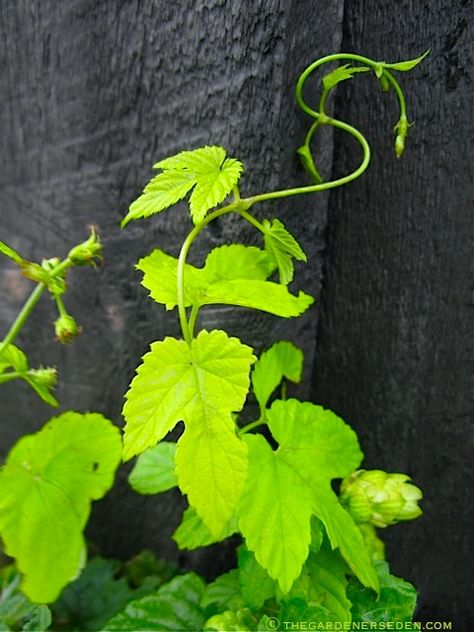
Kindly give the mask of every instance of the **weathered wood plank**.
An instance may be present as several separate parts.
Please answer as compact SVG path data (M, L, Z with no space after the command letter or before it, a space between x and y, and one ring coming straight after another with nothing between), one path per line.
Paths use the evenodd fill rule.
M337 116L357 125L371 140L375 158L368 172L358 183L331 193L326 268L315 377L314 396L343 415L360 433L370 466L408 472L425 491L424 519L385 532L394 572L413 580L421 591L420 616L430 620L451 620L461 629L467 629L474 613L470 565L473 506L469 499L474 486L472 417L474 410L473 367L473 179L472 158L473 136L473 5L467 2L384 2L345 3L343 48L388 60L412 59L431 47L432 52L420 68L400 78L407 91L409 119L416 122L409 132L406 154L399 162L393 157L391 128L397 119L392 96L378 93L371 77L361 77L340 87ZM354 165L354 144L337 139L335 162L339 171Z
M57 364L62 378L58 396L65 408L100 410L119 422L123 395L133 372L150 341L178 332L176 317L161 310L149 300L132 265L157 243L176 254L187 229L183 209L119 230L119 220L151 174L150 166L158 159L183 148L218 143L243 160L251 172L243 182L244 194L295 184L305 178L293 151L301 142L308 120L295 109L293 91L298 72L317 56L340 47L342 0L290 3L283 0L227 1L220 0L99 2L88 0L57 2L6 0L0 4L0 92L4 106L0 110L0 143L4 160L0 176L0 236L31 257L60 255L85 234L87 224L97 224L105 240L105 266L99 271L73 271L66 304L83 326L84 334L68 349L52 345L54 309L50 301L44 299L35 322L20 341L38 362ZM176 556L168 537L179 516L177 498L140 499L121 486L98 508L92 535L107 552L126 556L146 545ZM299 321L284 323L266 315L216 308L204 313L202 325L224 327L258 348L279 337L289 337L305 347L311 367L315 343L316 308ZM272 207L269 203L259 211L262 216L277 214L300 236L311 260L311 268L301 269L297 285L317 295L320 289L327 196ZM4 453L18 436L41 426L51 413L31 393L12 384L2 390L2 449ZM1 261L2 304L0 322L3 332L19 307L29 286ZM230 219L222 222L200 240L191 258L198 263L208 247L234 239L254 239L246 226ZM327 136L323 149L330 164L333 140ZM310 374L308 369L301 394L308 393Z

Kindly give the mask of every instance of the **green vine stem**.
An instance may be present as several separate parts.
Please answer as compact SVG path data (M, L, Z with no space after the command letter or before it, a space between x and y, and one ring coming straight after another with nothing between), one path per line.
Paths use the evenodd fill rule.
M48 286L44 283L38 283L23 306L17 317L10 328L2 342L0 342L0 355L6 347L14 341L24 326L40 298ZM52 269L49 273L49 277L52 278L56 277L62 274L74 264L67 258Z
M324 64L339 61L355 61L371 68L380 79L382 75L393 88L398 100L400 113L399 124L407 125L405 98L399 84L390 72L379 62L360 55L348 53L338 53L321 58L310 65L301 73L296 86L296 99L300 109L315 120L306 135L303 147L310 151L309 147L314 134L320 125L329 125L345 132L356 138L362 149L362 160L356 169L342 177L325 183L317 170L313 165L312 173L316 183L311 185L273 191L255 195L248 198L241 198L238 187L234 187L234 202L210 213L204 220L193 228L187 236L181 249L178 262L177 279L178 307L180 324L185 341L190 345L193 339L199 308L193 308L188 322L185 304L185 280L184 275L187 256L194 241L204 228L211 222L221 216L233 212L238 214L263 234L265 234L265 227L252 215L248 212L253 205L261 202L324 191L345 185L361 176L369 166L371 155L370 146L362 133L351 125L327 115L325 111L326 101L331 89L324 89L319 104L319 109L315 110L308 105L303 97L303 89L310 75Z

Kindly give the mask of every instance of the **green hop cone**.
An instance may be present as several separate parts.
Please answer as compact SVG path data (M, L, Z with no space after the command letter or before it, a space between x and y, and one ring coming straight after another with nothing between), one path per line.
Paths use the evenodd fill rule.
M54 326L55 330L56 338L60 343L65 344L69 344L76 337L81 333L81 329L74 318L67 314L63 314L55 321Z
M340 494L341 501L357 523L369 523L377 527L383 528L401 521L414 519L422 515L422 511L417 502L422 498L422 491L410 482L410 477L404 474L390 473L379 470L359 470L343 481Z
M75 265L94 265L96 259L102 259L102 245L98 235L94 227L91 227L91 234L88 240L72 248L68 255L68 259Z

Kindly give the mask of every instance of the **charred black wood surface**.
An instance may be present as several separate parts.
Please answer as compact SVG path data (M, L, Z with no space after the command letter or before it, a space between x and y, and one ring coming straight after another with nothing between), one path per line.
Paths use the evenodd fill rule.
M397 119L393 95L374 92L370 76L341 86L336 106L338 118L352 122L367 135L375 154L369 171L355 183L330 195L325 274L313 397L336 410L359 431L369 467L409 473L425 492L423 519L384 531L394 572L412 580L421 592L420 615L429 620L452 620L459 630L468 630L474 614L470 574L465 561L472 558L473 490L474 486L472 417L474 412L473 367L473 202L474 198L472 161L473 135L473 3L463 2L387 2L345 2L343 49L389 60L414 58L430 47L432 53L415 72L399 76L406 89L409 119L416 123L409 131L406 153L398 162L393 154L391 126ZM345 138L336 138L335 171L343 172L354 164L354 145Z
M253 312L215 308L203 312L201 326L224 328L258 348L284 336L303 346L307 361L304 381L297 393L331 406L359 431L369 466L409 472L425 491L425 518L415 523L394 528L386 534L394 571L412 580L422 591L420 613L427 619L455 620L461 627L473 613L468 570L472 480L472 244L472 6L469 2L391 3L261 0L255 2L206 0L172 2L131 0L127 2L6 0L0 3L0 145L4 162L0 174L0 237L31 258L66 254L70 246L85 237L88 223L98 225L105 244L105 265L99 270L74 270L66 303L85 329L80 339L68 349L53 343L54 305L46 297L19 342L36 362L58 365L62 379L57 393L63 409L99 410L120 424L123 395L136 367L151 341L179 333L177 319L150 301L132 265L156 245L176 254L187 230L185 206L119 230L119 221L150 176L153 162L183 148L219 143L245 162L249 173L241 183L244 195L307 181L294 154L309 121L294 106L293 85L303 67L326 52L344 50L392 60L414 57L431 46L433 52L420 69L402 79L406 87L412 128L403 160L393 158L391 128L397 119L392 95L380 94L369 76L341 85L335 106L339 118L357 125L369 137L375 157L367 175L344 190L260 207L260 217L278 216L300 237L311 266L299 268L295 288L304 288L318 297L318 305L300 320L286 322ZM170 540L184 502L174 494L144 499L128 491L123 467L119 485L95 510L89 534L105 554L126 557L147 546L172 559L181 557ZM52 414L24 385L8 384L1 390L1 453L5 453L20 435L38 429ZM5 260L0 262L0 333L5 332L31 287ZM327 134L318 142L327 177L349 171L359 159L358 148L343 136ZM200 264L209 248L233 240L256 240L248 227L230 218L220 221L197 243L190 259ZM181 562L211 575L230 562L230 549L220 547L210 559L209 553L182 556Z

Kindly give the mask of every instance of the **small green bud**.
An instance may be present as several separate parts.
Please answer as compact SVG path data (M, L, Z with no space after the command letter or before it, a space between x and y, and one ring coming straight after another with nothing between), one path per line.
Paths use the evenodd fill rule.
M405 147L405 141L408 133L408 129L412 124L408 123L406 116L402 115L394 129L397 134L395 141L395 151L397 158L401 157L404 151Z
M91 234L88 240L72 248L68 255L68 259L75 265L94 265L96 259L102 259L102 245L98 235L94 227L91 227Z
M383 528L400 521L415 519L423 513L417 502L423 497L420 489L408 482L412 479L405 474L389 473L379 470L366 471L361 470L356 472L342 482L340 497L341 501L357 523L369 523L377 527Z
M69 344L76 337L81 333L81 329L74 318L67 314L62 314L54 323L56 338L60 343L65 344Z
M397 135L395 141L395 151L397 158L401 157L404 151L405 147L405 142L404 138L400 135Z
M45 367L47 368L31 369L28 372L35 382L36 383L48 389L54 388L57 383L57 372L56 368L52 367Z

